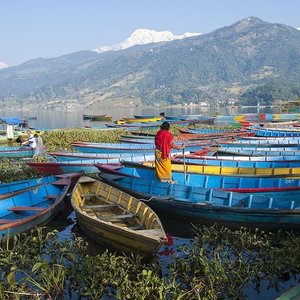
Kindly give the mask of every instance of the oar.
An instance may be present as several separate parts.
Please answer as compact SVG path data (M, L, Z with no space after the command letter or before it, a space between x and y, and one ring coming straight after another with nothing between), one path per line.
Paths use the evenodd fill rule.
M183 143L183 150L182 148L183 154L183 160L184 174L184 186L186 183L186 169L185 154L185 146Z

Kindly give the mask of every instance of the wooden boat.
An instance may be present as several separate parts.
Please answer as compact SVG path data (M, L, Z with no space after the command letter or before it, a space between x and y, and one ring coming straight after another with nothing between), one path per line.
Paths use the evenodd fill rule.
M138 118L123 118L120 120L115 121L117 125L118 124L130 123L134 123L139 122L137 123L145 122L143 123L148 122L146 123L151 122L156 122L161 120L164 118L161 116L156 116L158 117L148 118L142 118L136 119Z
M33 149L29 147L24 147L20 148L16 147L1 147L0 150L0 158L25 158L32 157L33 155Z
M297 285L291 288L281 295L274 300L296 300L300 298L300 284L298 283Z
M251 161L255 162L257 161L266 162L271 161L269 162L280 161L295 161L300 160L300 156L249 156L239 156L221 155L211 156L203 155L199 152L193 152L193 155L205 160L223 160L244 161ZM184 158L182 154L179 154L174 157Z
M57 180L57 178L53 176L48 176L50 177L45 177L30 179L0 184L0 199L5 198L6 198L17 191L21 191L21 192L31 187L41 185L47 183L47 184Z
M296 113L292 114L268 114L264 113L260 114L260 120L273 121L277 121L296 120L300 119L300 114Z
M204 189L196 187L192 187L176 184L163 183L155 181L154 182L140 178L113 176L105 174L100 174L105 182L138 198L148 200L147 204L153 208L156 212L169 216L190 221L191 223L212 224L216 223L230 227L238 228L242 226L253 228L259 228L264 230L293 229L299 230L300 220L300 201L299 197L292 197L287 199L280 197L275 198L251 194L247 195L233 192L228 192L215 189Z
M135 252L147 256L153 256L167 239L164 230L158 217L147 205L131 196L103 182L89 177L83 176L79 180L72 192L71 204L76 214L78 223L81 229L89 236L96 241L106 246L126 253Z
M60 161L65 162L63 161L85 160L106 160L108 164L110 160L119 160L124 159L129 160L133 160L132 156L133 157L136 157L136 161L140 161L153 160L154 158L154 152L150 153L137 153L131 152L117 153L90 153L70 152L49 152L48 154L53 157L56 161ZM178 155L183 152L175 152L175 155Z
M223 167L246 168L295 168L300 167L300 160L286 161L287 160L271 161L245 161L233 160L213 159L200 157L192 154L189 154L184 157L180 157L172 158L172 164L183 164L202 165L206 165Z
M112 121L112 117L111 116L107 116L107 114L99 115L93 115L83 114L83 118L84 120L97 121Z
M257 147L257 148L262 147L299 147L300 143L300 139L295 140L291 139L289 140L248 140L228 141L223 141L218 143L220 147L225 147L230 148L228 147L238 148Z
M300 167L291 167L293 168L285 167L274 168L270 167L260 167L256 168L252 167L240 167L220 166L214 165L192 164L187 164L171 164L172 172L179 172L200 174L225 175L231 175L250 176L278 176L300 177ZM139 163L123 161L123 165L125 165L139 168L141 165L150 167L154 167L155 165L154 161L146 161L139 164Z
M295 156L299 157L300 153L300 150L296 150L294 151L290 149L286 148L281 148L265 150L263 148L259 149L258 148L254 149L233 148L221 148L217 149L215 148L214 156L219 155L219 156L223 155L238 156Z
M219 175L214 174L209 175L205 174L173 171L172 174L173 180L180 184L205 188L219 188L231 190L240 189L263 189L267 188L278 189L293 187L300 187L300 179L296 177L284 177L277 175L270 176L264 175L243 176L237 175ZM149 180L156 179L155 171L153 167L149 167L139 164L131 162L122 162L123 166L118 169L119 174L145 178ZM115 173L117 168L115 164L112 167L108 164L96 164L97 168L102 172L107 173L111 172Z
M171 121L169 120L174 121L182 120L186 119L182 116L164 116L164 117L167 121Z
M139 119L150 119L155 118L155 115L134 115L134 118Z
M98 173L99 171L95 165L96 163L105 164L111 164L109 165L115 164L119 166L121 162L125 157L127 161L143 162L148 159L154 159L154 154L150 155L135 155L123 157L106 158L104 157L102 158L77 160L44 162L27 162L27 165L35 169L39 173L45 176L51 175L71 173L81 173L79 172L88 173Z
M293 131L279 130L261 129L252 128L247 130L255 134L255 136L272 137L289 137L300 136L300 132Z
M154 151L154 145L152 144L137 145L137 144L105 143L94 143L78 142L74 142L72 143L71 143L74 149L80 152L91 153L123 153L131 151L132 152L137 152L141 153L152 152Z
M78 178L79 174L73 174L68 176L60 177L48 183L40 184L31 186L25 189L13 192L11 196L0 200L0 239L9 233L9 236L29 230L34 227L42 225L47 223L55 217L58 213L64 209L65 205L65 197L72 183L72 181Z

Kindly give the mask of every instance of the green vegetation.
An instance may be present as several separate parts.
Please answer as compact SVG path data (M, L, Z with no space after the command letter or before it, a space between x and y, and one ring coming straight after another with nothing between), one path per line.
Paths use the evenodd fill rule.
M171 261L162 259L146 262L139 256L135 255L129 256L120 255L107 251L94 255L89 254L88 245L84 239L77 237L63 241L59 240L56 231L48 232L41 229L32 230L29 234L19 234L9 241L0 241L0 299L66 299L72 295L72 299L174 299L246 299L245 288L259 292L261 282L267 282L270 288L280 291L280 281L294 276L300 272L300 237L292 233L276 232L278 233L250 232L244 228L234 231L224 228L212 227L200 227L195 230L195 242L176 250L181 256L174 256Z
M243 93L239 96L240 104L249 105L257 105L258 102L261 105L271 105L281 100L297 100L300 96L300 84L297 84L288 82L284 82L272 81L272 82L262 85L248 89Z

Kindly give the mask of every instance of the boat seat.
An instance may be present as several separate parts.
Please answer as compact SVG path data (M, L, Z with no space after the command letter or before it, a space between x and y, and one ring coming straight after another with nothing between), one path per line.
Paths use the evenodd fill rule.
M132 218L136 216L135 214L123 214L119 215L114 215L102 216L98 216L97 215L98 219L104 220L117 219L121 219Z
M30 211L43 211L47 208L43 207L31 206L13 206L15 207L10 207L8 210L15 212Z
M82 194L79 196L84 197L96 197L101 195L95 193L91 193L89 194Z
M79 207L82 209L91 209L95 210L104 208L117 207L119 206L116 204L105 204L103 205L83 205Z
M140 225L136 225L138 226L127 227L128 229L133 230L143 230L144 228L144 226Z
M9 219L0 219L0 225L1 225L15 221L17 220Z

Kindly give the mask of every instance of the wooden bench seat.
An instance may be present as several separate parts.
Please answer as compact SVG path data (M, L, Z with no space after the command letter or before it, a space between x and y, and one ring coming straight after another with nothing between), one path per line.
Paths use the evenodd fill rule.
M43 211L47 208L43 207L31 206L13 206L15 207L10 207L8 210L15 212L30 211Z
M144 228L144 226L140 225L135 226L127 227L128 229L133 230L143 230Z
M115 215L101 216L96 216L99 218L97 219L106 220L121 219L132 218L136 216L133 214L122 214L120 215Z
M116 204L104 204L102 205L83 205L79 207L82 209L91 209L96 210L94 209L98 210L97 209L117 207L119 206Z

